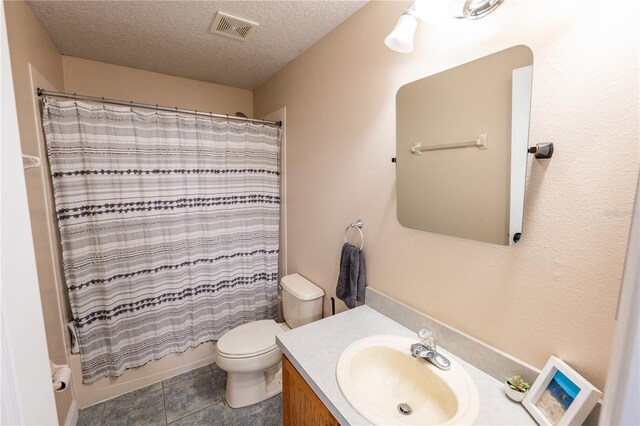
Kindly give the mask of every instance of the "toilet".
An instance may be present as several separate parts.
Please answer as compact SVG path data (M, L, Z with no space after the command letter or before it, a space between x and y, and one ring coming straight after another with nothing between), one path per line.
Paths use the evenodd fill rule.
M216 364L227 373L225 400L230 407L237 408L257 403L278 394L282 391L282 381L281 364L282 352L276 344L276 335L289 330L312 322L322 318L322 305L323 290L297 273L281 278L284 323L278 323L273 320L262 320L250 322L239 326L227 332L218 340L216 350Z

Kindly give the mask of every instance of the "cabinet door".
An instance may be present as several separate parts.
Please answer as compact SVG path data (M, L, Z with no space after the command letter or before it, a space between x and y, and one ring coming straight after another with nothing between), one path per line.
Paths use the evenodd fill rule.
M326 407L287 358L283 356L282 362L283 398L283 426L336 426L340 425Z

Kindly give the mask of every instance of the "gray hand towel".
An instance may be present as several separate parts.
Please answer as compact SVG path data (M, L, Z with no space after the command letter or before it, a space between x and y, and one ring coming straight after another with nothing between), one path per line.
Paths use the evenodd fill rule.
M356 301L360 302L364 301L365 289L366 283L365 278L364 257L362 252L356 247L346 242L342 248L340 263L340 270L336 290L336 296L341 300L345 302L346 306L350 309L356 307Z

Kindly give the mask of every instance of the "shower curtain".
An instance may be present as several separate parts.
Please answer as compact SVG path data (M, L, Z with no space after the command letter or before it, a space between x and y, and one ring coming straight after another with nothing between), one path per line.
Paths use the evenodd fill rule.
M279 231L279 151L280 129L263 125L229 123L195 116L101 105L82 102L45 99L43 106L43 120L62 247L64 273L79 343L84 383L91 383L103 377L120 375L125 369L139 366L170 353L181 352L207 341L216 340L228 330L245 322L277 317L277 282Z

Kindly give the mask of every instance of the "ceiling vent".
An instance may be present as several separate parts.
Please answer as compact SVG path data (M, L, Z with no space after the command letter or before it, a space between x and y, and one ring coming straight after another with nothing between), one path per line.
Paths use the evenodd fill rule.
M218 11L210 30L211 33L240 40L246 40L249 36L259 24L251 21Z

